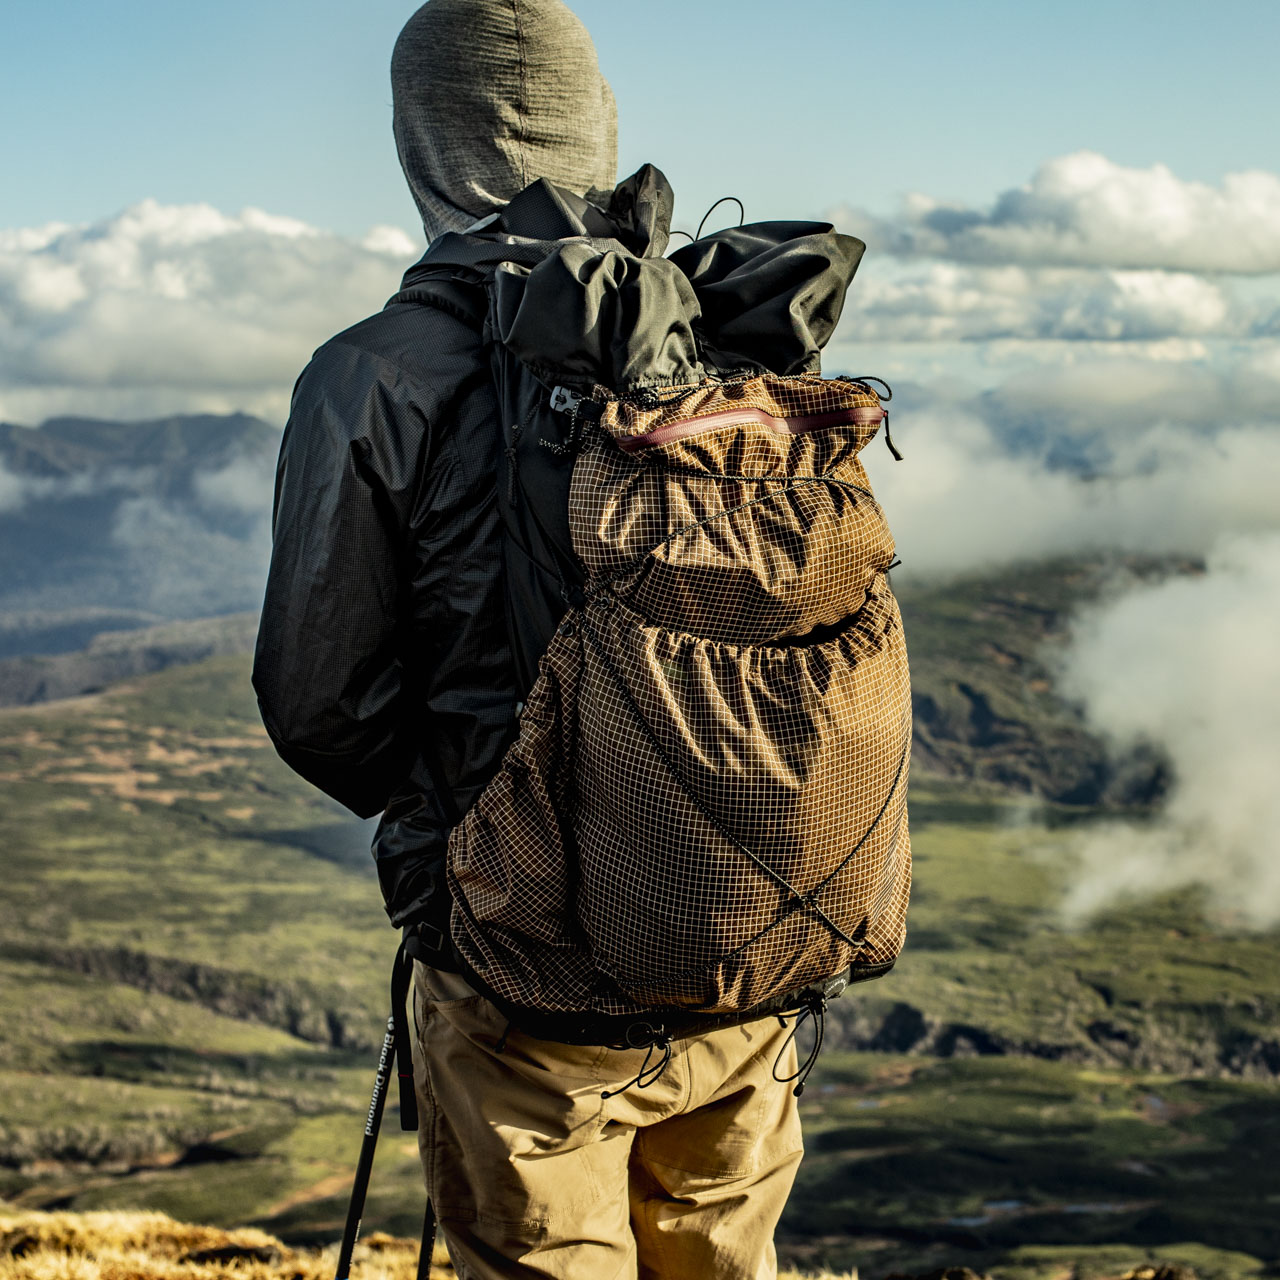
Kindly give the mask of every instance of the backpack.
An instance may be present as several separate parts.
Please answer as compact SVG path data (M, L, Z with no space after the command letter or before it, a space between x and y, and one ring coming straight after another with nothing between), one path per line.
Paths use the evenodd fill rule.
M812 369L780 373L759 360L725 359L702 328L699 301L671 259L635 256L619 243L581 239L550 244L541 260L505 261L477 270L429 275L395 298L448 309L475 328L487 352L503 426L504 462L497 495L503 518L509 637L523 696L516 735L494 777L452 831L447 861L453 904L448 960L525 1031L560 1041L640 1047L801 1006L814 1010L848 983L887 973L902 946L911 870L906 801L912 718L902 621L888 580L895 546L858 454L888 420L873 379L824 378Z

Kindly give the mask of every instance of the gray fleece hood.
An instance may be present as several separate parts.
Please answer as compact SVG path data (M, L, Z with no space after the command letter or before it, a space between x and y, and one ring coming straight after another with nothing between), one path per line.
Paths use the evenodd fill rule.
M611 190L616 180L616 110L612 91L599 71L595 49L583 25L560 0L429 0L407 21L394 48L391 70L395 135L400 161L421 214L428 239L461 229L498 209L535 180L544 179L578 194Z

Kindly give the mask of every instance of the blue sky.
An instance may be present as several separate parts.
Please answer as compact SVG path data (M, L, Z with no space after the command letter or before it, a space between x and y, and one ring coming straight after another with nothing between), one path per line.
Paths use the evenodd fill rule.
M719 195L742 196L749 219L829 217L870 245L828 357L831 371L874 372L934 389L1001 396L1006 420L1063 423L1082 367L1135 403L1143 421L1211 398L1237 421L1280 416L1280 146L1272 62L1280 41L1280 4L1249 0L1079 1L1069 6L994 0L971 2L688 0L575 0L619 100L621 173L651 159L667 171L677 191L676 223L690 230ZM391 141L388 63L412 0L223 0L218 5L152 0L8 0L0 77L0 163L0 416L23 422L70 410L132 416L183 408L246 408L280 422L296 372L324 338L379 306L424 242ZM735 216L724 205L711 228Z
M891 2L678 0L579 0L574 7L593 34L619 101L623 171L649 159L666 169L678 190L678 220L694 220L719 193L743 194L751 217L811 216L844 201L884 211L910 190L980 206L1054 156L1089 148L1125 166L1165 163L1183 178L1216 181L1227 171L1280 168L1274 59L1280 44L1280 6L1260 0L1166 0L1162 3ZM382 222L415 229L415 213L401 182L391 138L387 64L394 35L415 4L392 0L223 0L215 5L156 0L7 0L0 68L1 227L94 220L151 195L163 203L206 201L228 212L250 205L350 235Z

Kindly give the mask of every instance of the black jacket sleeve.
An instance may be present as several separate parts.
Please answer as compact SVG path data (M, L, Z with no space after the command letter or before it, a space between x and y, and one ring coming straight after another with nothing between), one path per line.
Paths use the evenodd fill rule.
M280 451L273 518L273 549L255 655L253 681L266 729L283 759L303 777L364 818L379 813L414 764L414 743L406 712L404 653L404 550L415 477L422 473L430 431L401 372L378 356L335 340L320 349L298 381Z

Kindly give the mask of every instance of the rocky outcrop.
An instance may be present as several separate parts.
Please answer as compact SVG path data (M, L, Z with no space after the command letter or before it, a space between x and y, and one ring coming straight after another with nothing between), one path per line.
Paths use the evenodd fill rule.
M286 1032L302 1040L339 1050L368 1051L381 1041L375 1030L380 1024L379 1016L370 1010L336 1004L331 996L297 981L273 981L264 976L122 948L39 947L30 945L6 947L9 954L94 978L193 1003L224 1016L260 1023Z
M1056 693L1055 656L1066 639L1068 625L1081 606L1109 590L1117 582L1181 571L1195 566L1133 557L1098 558L1090 560L1039 564L1011 569L998 576L935 583L906 581L895 586L900 599L911 660L914 716L913 774L927 773L1023 793L1068 805L1147 805L1158 799L1169 785L1168 767L1156 752L1143 748L1118 759L1085 729L1078 710Z
M191 664L212 657L251 653L257 628L257 614L241 613L217 617L186 620L132 630L99 632L85 649L66 653L0 659L0 706L23 706L93 693L121 681L179 665Z
M952 1058L994 1055L1016 1055L1188 1077L1231 1078L1261 1081L1280 1080L1280 1039L1237 1029L1215 1029L1211 1009L1203 1020L1187 1019L1180 1025L1135 1011L1131 1017L1097 1018L1081 1024L1059 1040L1045 1040L1006 1034L967 1022L949 1020L900 1001L881 1011L851 1002L832 1004L828 1010L827 1045L841 1049Z

